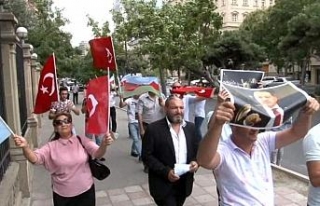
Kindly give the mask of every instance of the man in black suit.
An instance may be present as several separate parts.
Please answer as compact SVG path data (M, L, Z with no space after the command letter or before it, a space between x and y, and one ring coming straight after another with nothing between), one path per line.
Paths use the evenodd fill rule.
M165 118L150 124L147 128L142 143L142 158L144 162L149 168L148 178L149 180L149 190L157 205L162 206L181 206L184 204L186 197L191 194L193 185L194 178L193 177L198 168L196 160L197 148L201 137L197 137L194 124L189 122L185 122L183 116L184 105L181 99L173 95L168 97L165 103L165 107L166 116ZM175 174L175 164L181 164L188 168L185 174Z

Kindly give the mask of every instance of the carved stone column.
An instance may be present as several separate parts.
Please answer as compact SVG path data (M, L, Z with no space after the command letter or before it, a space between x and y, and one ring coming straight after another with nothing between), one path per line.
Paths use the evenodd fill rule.
M33 47L29 44L25 43L22 43L23 53L24 68L25 86L26 101L27 107L27 115L28 117L32 117L33 115L33 107L34 109L33 100L33 89L31 71L32 73L31 66L31 51Z

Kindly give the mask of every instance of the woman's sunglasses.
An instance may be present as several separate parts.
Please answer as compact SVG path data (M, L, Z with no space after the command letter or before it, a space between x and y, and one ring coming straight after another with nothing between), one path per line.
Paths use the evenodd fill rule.
M69 124L73 122L69 119L65 119L63 120L54 120L53 124L55 125L53 126L61 126L63 124Z

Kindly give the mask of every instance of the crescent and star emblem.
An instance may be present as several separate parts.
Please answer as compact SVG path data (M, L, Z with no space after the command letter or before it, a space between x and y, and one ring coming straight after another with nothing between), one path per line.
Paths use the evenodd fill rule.
M89 116L90 118L95 112L96 108L98 104L98 102L94 96L95 95L89 94L88 97L89 100L90 98L93 107L92 108L90 111Z
M109 49L107 48L105 48L107 53L108 63L111 63L113 58L113 56Z
M44 82L47 78L51 78L52 85L51 87L51 91L49 95L50 96L52 96L54 94L55 90L55 83L54 74L52 73L48 73L44 76L43 81ZM41 90L43 94L48 93L49 93L48 91L48 87L44 87L43 84L40 89Z

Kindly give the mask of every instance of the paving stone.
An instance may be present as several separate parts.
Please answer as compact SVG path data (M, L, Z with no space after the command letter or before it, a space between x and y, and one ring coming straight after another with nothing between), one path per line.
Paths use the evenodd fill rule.
M106 192L101 190L102 191L96 191L96 198L103 197L107 197L107 193Z
M44 193L32 193L31 196L32 199L37 200L41 200L52 199L52 193L49 194L51 195Z
M142 187L145 191L149 191L149 185L147 184L143 184Z
M303 201L306 203L307 201L307 197L305 197L305 196L298 193L291 193L293 194L289 194L284 197L290 200L295 203L297 203Z
M112 190L108 190L107 192L109 195L110 196L118 195L123 194L125 193L124 189L110 189Z
M143 189L141 186L137 185L136 186L132 186L126 187L124 188L125 192L130 193L136 192L140 192L144 190Z
M193 198L195 197L190 196L188 197L187 198L184 204L186 206L193 206L198 202Z
M150 197L146 197L146 198L133 199L133 201L132 199L133 205L138 206L142 206L149 205L154 203L152 199Z
M113 204L116 203L118 204L120 202L129 200L129 198L127 194L123 194L119 195L115 195L111 196L110 194L110 199Z
M207 194L207 192L203 189L200 187L196 185L194 185L192 192L192 196L195 197L201 195Z
M32 206L53 206L53 204L52 199L47 199L45 200L37 200L33 201Z
M274 190L276 194L283 195L288 195L294 193L296 193L296 191L292 189L284 187L275 187L275 188Z
M216 201L212 201L202 204L202 206L219 206L219 204L217 200Z
M111 202L108 197L98 197L100 198L96 198L96 205L100 206L101 205L111 204Z
M138 192L128 193L127 194L131 200L142 198L150 197L149 196L149 195L143 191L142 192Z
M277 206L281 206L292 203L293 202L283 196L277 195L275 195L275 205Z
M134 206L132 202L129 200L125 200L127 201L116 202L118 203L113 204L113 206Z
M203 180L197 180L197 185L199 185L201 187L212 186L213 184L213 182L209 180L205 179L201 179Z
M208 187L203 187L204 190L211 195L216 198L217 198L217 190L216 186L206 186Z
M217 200L212 196L208 194L203 194L205 195L195 196L193 197L195 198L197 202L201 203L205 203L215 201Z

